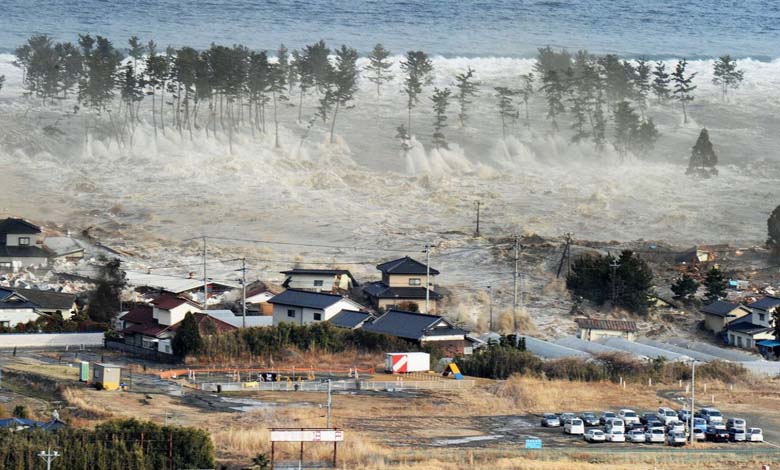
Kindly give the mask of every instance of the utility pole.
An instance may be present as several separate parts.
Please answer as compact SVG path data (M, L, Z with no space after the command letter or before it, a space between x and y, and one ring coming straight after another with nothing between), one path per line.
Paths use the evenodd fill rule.
M207 268L207 237L203 236L203 280L204 302L204 311L208 311L208 291Z
M493 295L492 288L489 284L487 287L489 295L489 322L490 332L494 331L493 309Z
M514 241L514 260L513 283L513 293L514 291L513 300L512 312L513 316L513 324L516 334L517 332L516 323L516 319L518 299L518 274L519 252L519 245L518 238L515 234Z
M691 392L690 415L690 424L689 428L690 432L690 442L691 446L694 446L694 431L693 433L695 420L694 416L695 396L695 360L691 360Z
M426 283L425 304L426 308L425 313L428 314L430 313L429 307L430 305L430 251L430 245L426 244L425 246L426 260Z
M616 279L616 275L617 269L620 265L617 259L613 259L609 266L612 268L612 308L614 309L616 305L617 300Z
M476 226L475 237L479 237L480 235L480 211L481 201L477 201L476 204Z
M328 379L327 382L327 423L326 428L331 429L331 418L332 396L332 388L331 379Z
M246 268L246 262L245 258L241 258L242 265L242 269L241 267L242 275L242 327L246 329Z
M46 462L47 466L47 470L51 470L51 462L60 456L58 451L51 451L50 445L46 451L42 451L37 455L41 458Z

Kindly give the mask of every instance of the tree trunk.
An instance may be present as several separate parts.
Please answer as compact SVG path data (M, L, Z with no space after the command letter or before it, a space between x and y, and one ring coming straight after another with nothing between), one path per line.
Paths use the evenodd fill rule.
M274 112L275 136L275 146L276 148L280 148L279 139L279 130L277 114L277 100L276 93L275 90L272 94L273 98Z
M336 100L336 106L334 110L330 131L330 144L333 144L334 131L337 113L338 113L340 102L339 100Z
M164 81L161 87L161 97L160 114L161 118L160 120L161 128L163 135L165 135L164 114L165 96Z
M304 92L304 91L303 87L299 87L300 91L299 96L299 105L297 122L300 123L302 118L302 103Z
M156 97L154 91L152 94L152 99L153 101L152 106L153 124L155 140L157 139L157 135L156 116Z

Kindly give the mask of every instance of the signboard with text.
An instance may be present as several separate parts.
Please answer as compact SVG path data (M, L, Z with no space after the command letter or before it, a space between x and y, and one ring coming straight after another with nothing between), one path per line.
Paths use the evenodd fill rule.
M314 429L292 430L271 430L271 442L340 442L344 440L344 431L331 429Z

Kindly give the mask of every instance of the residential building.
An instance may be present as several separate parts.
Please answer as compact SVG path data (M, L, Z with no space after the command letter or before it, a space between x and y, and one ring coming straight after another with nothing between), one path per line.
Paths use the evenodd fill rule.
M78 310L76 303L76 296L72 294L33 289L13 289L0 287L0 327L13 328L19 324L37 320L40 315L53 315L60 314L64 320L70 319Z
M50 259L53 261L62 260L74 262L84 258L85 252L85 248L86 244L77 239L69 237L47 237L44 241L44 246L50 253Z
M37 320L39 315L36 311L36 305L20 295L13 292L0 299L0 328L15 328L17 325ZM7 291L0 291L1 296Z
M0 221L0 270L16 270L20 268L47 266L49 257L49 253L42 248L43 238L41 228L25 220L17 218L8 218Z
M334 294L318 293L294 289L289 289L271 298L268 302L273 305L273 325L276 326L285 322L303 325L321 321L327 321L343 310L362 311L364 307L350 299Z
M360 328L375 318L371 313L363 311L342 310L328 321L336 327L351 329L356 329Z
M185 296L191 300L197 300L201 305L203 298L203 280L199 279L194 276L188 277L184 277L147 273L135 271L125 271L128 285L134 287L136 291L147 294L155 295L164 294L171 294L174 296ZM218 302L212 296L231 290L239 288L239 285L227 282L210 280L208 283L209 297L209 305Z
M273 317L270 315L262 315L257 312L251 312L247 311L247 315L244 317L241 312L236 313L231 310L222 309L218 310L211 309L203 312L209 316L238 328L243 328L244 326L248 328L257 327L268 327L273 325Z
M435 291L435 277L440 273L434 268L427 269L426 265L407 256L402 258L386 262L377 266L383 275L381 281L372 282L365 285L363 290L372 305L378 309L387 309L403 307L408 310L414 307L420 312L427 313L426 308L426 282L428 286L429 311L435 312L437 303L443 297Z
M331 293L348 292L359 284L350 271L342 269L310 269L294 268L294 269L281 272L286 278L282 286L289 289L306 290L317 292L327 292Z
M457 327L441 316L391 309L371 322L366 324L361 328L365 331L392 336L413 342L421 346L431 345L450 355L458 355L471 354L475 341L468 336L468 331Z
M756 324L769 326L773 313L780 305L780 297L770 296L766 296L758 300L747 305L752 314L751 321Z
M729 323L746 316L751 313L750 309L740 304L719 300L703 306L700 310L704 316L704 322L705 328L715 333L719 333L723 331Z
M748 320L744 319L740 319L732 322L726 326L725 331L728 344L739 348L750 349L756 349L757 343L763 340L774 340L773 328L767 326L755 324Z
M631 341L635 341L638 331L637 325L635 321L621 320L612 320L583 318L579 318L575 320L578 327L576 337L582 340L591 341L598 341L599 339L611 337L619 337Z
M266 316L271 316L273 313L273 305L267 302L281 291L273 288L260 281L247 286L246 297L247 310L251 312Z

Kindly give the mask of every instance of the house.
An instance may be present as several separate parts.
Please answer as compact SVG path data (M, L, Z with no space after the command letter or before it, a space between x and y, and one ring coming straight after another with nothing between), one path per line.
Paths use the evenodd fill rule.
M50 253L50 259L54 260L77 261L84 258L85 250L85 246L78 240L69 236L65 237L47 237L44 241L44 246Z
M386 309L397 308L403 305L407 311L414 305L418 311L426 313L426 283L429 287L428 297L430 305L429 310L435 312L437 302L443 297L438 293L434 291L435 278L440 272L432 268L428 269L426 265L407 256L380 264L376 268L382 272L382 280L366 284L363 290L372 305L378 309Z
M145 353L152 353L173 354L171 342L187 313L192 313L201 330L205 332L212 330L223 332L235 330L236 327L202 312L194 302L166 294L154 300L151 305L137 305L116 321L124 327L120 330L124 344L132 347L134 352Z
M335 326L348 329L358 329L368 322L372 321L374 317L371 313L363 311L342 310L328 321Z
M706 266L716 261L717 257L716 255L718 251L724 251L729 249L728 245L696 245L675 257L675 261L678 263L693 266Z
M74 294L58 292L50 290L28 289L15 289L15 292L23 296L36 305L36 310L40 313L51 315L60 314L64 320L68 320L78 312L78 306L76 302L77 296Z
M25 220L17 218L8 218L0 221L0 270L14 270L29 267L42 267L48 265L49 253L41 247L43 239L41 228Z
M5 290L0 290L0 328L15 328L17 325L37 320L39 315L36 309L36 305L24 297L14 292L9 293Z
M728 344L737 347L747 349L756 349L757 343L763 340L775 340L772 327L754 323L746 318L747 316L742 319L737 320L730 323L726 326L725 331Z
M37 320L40 315L49 315L60 314L64 320L70 319L78 310L76 303L76 296L71 294L32 289L14 289L0 287L0 327L13 328L20 324Z
M584 318L579 318L575 320L578 327L576 337L582 340L591 341L596 341L602 338L609 337L619 337L630 341L634 341L638 332L637 324L633 321L623 320L611 320Z
M344 292L348 292L359 284L350 271L342 269L310 269L294 268L294 269L281 272L286 278L282 285L283 287L301 290L308 290L316 292L328 292L333 293Z
M753 314L753 322L760 325L765 324L768 326L773 313L780 305L780 297L777 297L769 295L771 296L766 296L758 300L747 305Z
M715 333L719 333L724 330L727 325L731 322L741 318L751 313L749 309L741 304L718 300L704 306L700 310L704 316L704 320L705 328Z
M57 418L47 422L34 420L23 418L9 418L7 419L0 419L0 428L4 429L8 429L15 432L30 429L40 429L48 431L55 431L67 426L67 424Z
M333 294L318 293L294 289L289 289L271 298L268 302L273 305L273 325L277 326L281 323L290 322L302 325L320 321L327 321L343 310L361 311L365 307L347 298Z
M156 274L133 271L126 271L126 279L128 285L134 287L136 291L147 294L157 295L162 294L172 294L175 296L183 296L185 295L191 299L196 299L202 302L203 292L203 280L193 277L185 277ZM209 303L214 303L213 295L217 295L227 291L239 288L240 285L222 281L212 281L208 281Z
M209 310L202 312L210 317L211 317L231 325L236 328L268 327L273 325L273 319L271 315L261 315L256 312L250 312L248 310L245 318L241 312L236 313L231 310L221 309L223 310Z
M260 315L271 316L273 312L273 305L267 302L280 292L260 281L247 286L246 296L247 312L259 313Z
M392 336L413 342L421 346L431 345L440 349L447 354L454 355L471 354L474 342L468 335L468 331L458 328L441 316L391 309L371 322L366 324L361 328L365 331Z

